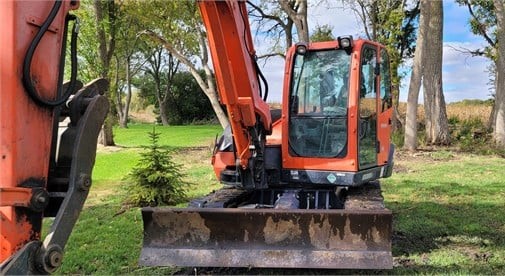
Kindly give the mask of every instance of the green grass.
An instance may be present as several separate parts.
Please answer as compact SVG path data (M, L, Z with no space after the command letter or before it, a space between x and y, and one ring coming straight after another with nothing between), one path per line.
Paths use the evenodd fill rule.
M214 141L216 135L221 134L222 130L221 126L217 125L197 125L193 126L155 126L157 132L161 133L159 143L171 147L183 147L206 146L210 146ZM136 147L147 144L147 133L153 130L153 125L143 124L130 124L128 129L116 128L114 130L115 137L114 138L117 145L125 147Z
M400 173L389 179L383 181L383 190L387 206L394 212L394 226L393 253L399 263L408 263L408 265L398 267L392 272L401 274L414 272L418 273L469 274L503 274L505 270L505 189L504 158L453 154L446 151L432 153L428 158L414 158L398 163L408 169L408 172Z
M248 274L252 273L261 274L417 274L505 274L505 159L497 157L462 154L445 150L418 154L414 157L406 153L399 153L395 163L395 175L382 181L383 191L387 207L392 210L394 216L393 255L395 259L395 269L388 271L318 271L298 270L294 271L276 270L234 270L233 273ZM144 268L136 266L142 242L142 220L139 208L123 209L122 202L124 195L124 178L137 161L140 145L147 144L147 134L152 128L148 125L134 125L128 129L117 129L115 133L117 144L124 147L99 150L93 176L93 185L86 205L67 245L63 265L57 272L61 274L170 274L176 271L169 268ZM194 184L188 192L193 199L220 187L215 179L210 163L211 150L209 146L220 129L216 126L192 126L188 127L156 127L161 134L161 144L176 148L173 159L182 164L187 174L187 180Z
M122 150L124 151L106 153L100 152L97 156L93 172L93 176L94 184L110 181L116 181L121 178L130 171L134 164L138 161L139 157L138 150Z

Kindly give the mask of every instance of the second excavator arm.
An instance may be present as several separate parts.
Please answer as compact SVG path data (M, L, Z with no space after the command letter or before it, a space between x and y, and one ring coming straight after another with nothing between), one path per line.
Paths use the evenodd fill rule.
M245 1L225 0L227 1L202 1L198 3L207 32L221 102L226 108L233 136L237 167L239 173L242 186L247 189L266 188L263 155L265 136L271 132L272 121L269 108L265 101L267 92L262 90L260 79L264 80L256 62L256 57L249 26L246 5Z

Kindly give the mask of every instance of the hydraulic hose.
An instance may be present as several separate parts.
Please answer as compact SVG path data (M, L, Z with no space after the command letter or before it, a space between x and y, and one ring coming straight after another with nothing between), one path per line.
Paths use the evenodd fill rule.
M259 94L265 102L267 101L268 93L268 83L261 70L257 62L257 57L256 55L251 53L252 52L249 48L247 44L247 42L245 42L245 46L250 56L256 70L258 84L259 86ZM242 12L240 12L241 17L244 25L245 26L247 25L247 22ZM244 28L243 33L243 37L244 41L246 41L247 36L245 27ZM262 87L260 82L260 78L264 85L265 92L263 96L263 94ZM247 3L251 5L251 4L248 0Z
M48 16L30 44L25 56L23 64L23 77L22 79L24 87L27 93L34 102L40 106L47 107L56 107L66 102L74 89L76 83L77 69L77 41L78 27L79 25L77 19L74 15L68 15L65 19L64 39L63 46L65 45L67 28L69 20L76 20L72 28L71 45L71 77L70 84L67 90L62 96L61 89L61 77L58 80L57 95L55 100L49 100L41 97L34 86L31 77L31 65L34 54L42 38L47 31L57 15L62 5L62 0L56 0ZM61 55L59 70L59 76L62 76L62 73L64 69L64 48Z
M268 96L268 92L269 90L268 83L265 77L259 67L256 60L254 60L254 62L258 76L260 77L264 85L264 89L265 89L263 97L263 101L265 101L266 103Z

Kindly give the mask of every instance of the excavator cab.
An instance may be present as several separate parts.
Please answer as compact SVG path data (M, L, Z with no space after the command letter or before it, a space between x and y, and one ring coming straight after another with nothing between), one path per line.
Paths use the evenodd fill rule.
M282 133L288 133L281 138L283 182L296 183L303 185L322 185L354 187L391 175L394 148L390 143L391 117L391 94L389 72L389 61L385 47L377 43L361 39L353 40L351 36L344 36L334 41L296 45L289 50L286 62L286 77L284 81L284 90Z

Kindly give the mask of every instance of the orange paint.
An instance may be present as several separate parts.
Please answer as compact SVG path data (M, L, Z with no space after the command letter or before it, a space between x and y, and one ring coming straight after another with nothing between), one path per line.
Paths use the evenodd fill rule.
M231 152L217 151L214 155L212 164L214 169L214 173L215 173L217 179L220 180L221 176L221 171L223 171L226 167L235 165L235 156L233 152Z

